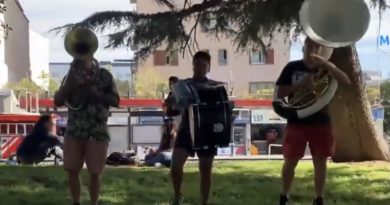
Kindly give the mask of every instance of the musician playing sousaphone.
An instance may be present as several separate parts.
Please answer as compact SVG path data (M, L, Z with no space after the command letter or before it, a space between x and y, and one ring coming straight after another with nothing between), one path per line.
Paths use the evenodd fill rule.
M107 127L107 121L109 114L109 106L118 107L119 103L119 97L112 76L109 71L100 67L98 61L94 59L93 54L97 48L97 38L91 31L84 29L76 29L67 34L65 41L65 45L66 49L74 58L68 73L64 78L62 85L56 93L54 99L56 106L62 106L66 105L68 108L68 119L64 142L64 168L68 172L70 193L74 205L80 205L80 186L79 175L85 161L90 177L89 193L90 192L91 205L97 205L99 197L101 179L101 175L105 166L105 161L107 153L108 143L110 139Z
M293 117L287 119L287 126L285 132L283 147L284 163L282 172L283 188L280 198L279 205L287 205L288 201L288 196L296 167L299 161L304 155L305 149L308 142L310 150L313 157L313 161L315 169L314 176L316 197L313 201L313 205L323 205L323 195L326 176L327 164L327 158L331 156L333 151L334 138L332 132L331 122L326 105L323 109L304 118ZM345 84L350 84L350 80L346 74L329 61L319 55L322 47L310 39L306 38L303 51L304 53L302 60L289 62L284 68L276 83L277 88L277 98L293 97L301 88L309 88L313 86L313 77L319 70L323 70L334 78L340 83Z
M287 119L287 126L285 132L283 147L284 163L282 171L283 188L280 198L279 205L288 205L288 196L298 161L304 156L305 148L308 143L313 158L314 170L315 197L312 205L324 205L323 197L327 170L327 158L333 154L334 148L334 137L332 131L331 119L327 107L336 92L338 84L350 85L351 81L346 74L329 61L332 55L333 49L350 46L360 40L368 30L370 19L370 11L367 2L363 0L304 0L299 13L299 23L307 37L304 44L304 54L302 60L290 62L284 68L276 83L275 96L273 106L276 113ZM345 12L345 8L349 8L349 12Z

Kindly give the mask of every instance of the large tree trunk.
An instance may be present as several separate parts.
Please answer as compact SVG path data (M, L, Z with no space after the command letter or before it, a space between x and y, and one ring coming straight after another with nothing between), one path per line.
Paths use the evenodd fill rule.
M364 80L362 77L362 72L355 46L352 47L338 48L334 50L331 61L348 75L353 83L349 86L338 85L340 86L334 98L330 104L330 112L332 119L333 126L336 139L336 150L333 160L337 162L366 161L371 160L390 160L389 148L385 139L376 132L371 113L370 105L364 87Z

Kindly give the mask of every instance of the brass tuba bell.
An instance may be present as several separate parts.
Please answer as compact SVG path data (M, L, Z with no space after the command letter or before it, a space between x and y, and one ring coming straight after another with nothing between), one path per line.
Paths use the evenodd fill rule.
M364 35L368 29L370 20L370 15L369 8L365 0L305 0L299 12L299 19L303 30L309 38L323 46L335 48L349 46L360 40Z
M66 51L74 58L77 59L84 59L84 58L93 56L96 51L97 51L98 47L98 39L94 32L88 29L84 28L79 28L79 27L72 30L66 35L64 43Z

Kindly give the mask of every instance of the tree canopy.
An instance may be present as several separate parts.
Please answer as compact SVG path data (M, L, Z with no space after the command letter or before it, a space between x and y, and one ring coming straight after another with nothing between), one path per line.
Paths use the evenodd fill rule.
M43 89L39 86L33 81L28 78L24 78L19 81L20 82L15 83L11 82L7 83L6 88L18 90L20 89L24 89L30 92L34 92L33 93L38 92Z
M127 97L130 89L130 82L127 80L125 80L115 79L115 83L119 94L121 97Z
M151 68L146 68L137 72L135 81L135 85L136 97L141 98L162 98L163 94L167 90L168 86L166 81L155 69Z
M146 14L133 11L110 11L98 12L79 22L52 29L55 32L65 32L77 26L87 27L98 32L103 32L109 29L115 29L116 30L108 35L108 43L105 47L114 48L125 46L133 48L139 57L146 57L158 47L162 45L166 45L168 50L175 50L192 53L197 50L196 31L200 26L208 28L206 32L217 37L225 36L233 40L238 51L243 48L251 46L261 47L265 48L270 45L269 41L264 39L272 39L274 33L277 31L284 33L288 38L292 32L295 37L302 31L298 24L299 18L299 13L303 0L200 0L196 1L190 0L182 0L180 5L174 4L172 0L153 0L162 6L161 12ZM380 13L388 7L385 0L371 0L371 6L377 8Z

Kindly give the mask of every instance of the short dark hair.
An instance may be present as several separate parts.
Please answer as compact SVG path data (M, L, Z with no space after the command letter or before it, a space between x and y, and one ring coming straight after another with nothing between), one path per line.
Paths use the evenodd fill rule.
M309 44L314 44L319 46L323 46L312 39L308 37L307 36L304 42L304 45L308 44L311 43Z
M194 55L193 60L199 59L203 59L208 61L209 64L211 61L211 57L207 52L201 51L199 51Z
M176 76L170 76L169 78L169 82L175 82L179 81L179 78Z

